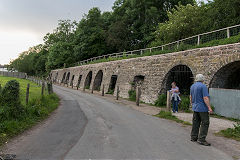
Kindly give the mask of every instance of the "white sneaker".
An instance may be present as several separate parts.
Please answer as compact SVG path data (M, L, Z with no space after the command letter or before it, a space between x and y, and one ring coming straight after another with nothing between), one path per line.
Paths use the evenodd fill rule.
M174 113L179 113L177 111Z

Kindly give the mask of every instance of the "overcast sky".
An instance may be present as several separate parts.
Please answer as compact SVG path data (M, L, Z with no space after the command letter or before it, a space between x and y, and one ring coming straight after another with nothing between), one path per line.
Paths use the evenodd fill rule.
M51 32L56 28L59 19L68 19L75 20L79 21L82 17L84 13L87 13L90 8L95 7L99 7L103 11L110 11L113 4L115 0L0 0L0 64L8 64L12 58L13 59L17 58L20 53L26 50L30 47L38 44L43 43L43 38L46 33Z

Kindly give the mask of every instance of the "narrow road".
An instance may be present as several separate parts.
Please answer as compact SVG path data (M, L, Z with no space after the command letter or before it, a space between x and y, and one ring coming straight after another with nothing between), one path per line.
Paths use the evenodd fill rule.
M213 147L204 147L190 141L189 133L180 125L167 120L157 118L132 109L128 107L108 101L97 96L66 88L55 86L54 90L62 99L62 104L55 114L41 126L38 127L28 134L21 137L9 144L9 152L17 154L18 158L39 159L114 159L155 159L178 160L226 160L232 158L221 151Z

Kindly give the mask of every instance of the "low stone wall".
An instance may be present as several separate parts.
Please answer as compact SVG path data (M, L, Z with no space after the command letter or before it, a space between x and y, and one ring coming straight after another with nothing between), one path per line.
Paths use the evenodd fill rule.
M209 89L210 95L210 99L211 103L215 108L215 112L220 115L227 117L235 118L240 119L240 90L222 89L215 88L211 88Z

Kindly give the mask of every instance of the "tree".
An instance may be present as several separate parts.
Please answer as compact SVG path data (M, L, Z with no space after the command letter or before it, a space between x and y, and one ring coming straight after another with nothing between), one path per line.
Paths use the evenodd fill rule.
M211 16L212 22L211 26L211 30L218 29L234 25L240 24L240 1L238 0L215 0L212 2L210 2L209 7L208 15Z
M189 4L193 4L194 0L117 0L114 4L113 9L114 23L110 27L108 34L107 40L108 44L113 46L121 51L146 47L154 38L152 34L156 29L158 23L162 23L168 20L167 12L174 8L179 2L183 5ZM121 33L123 35L121 38Z
M189 4L185 6L181 5L178 6L170 12L168 12L168 15L169 19L167 22L159 24L157 29L155 33L156 39L156 41L152 44L160 44L172 42L178 40L194 35L207 31L209 27L206 22L208 21L207 9L208 9L207 5L202 4L201 6Z
M97 8L92 8L83 18L79 23L76 30L75 35L75 39L74 43L75 43L74 51L75 55L77 58L77 60L82 60L96 56L99 56L104 54L111 53L111 48L107 46L106 41L106 31L108 27L111 22L110 17L111 19L111 14L112 13L108 12L101 14L101 11Z

